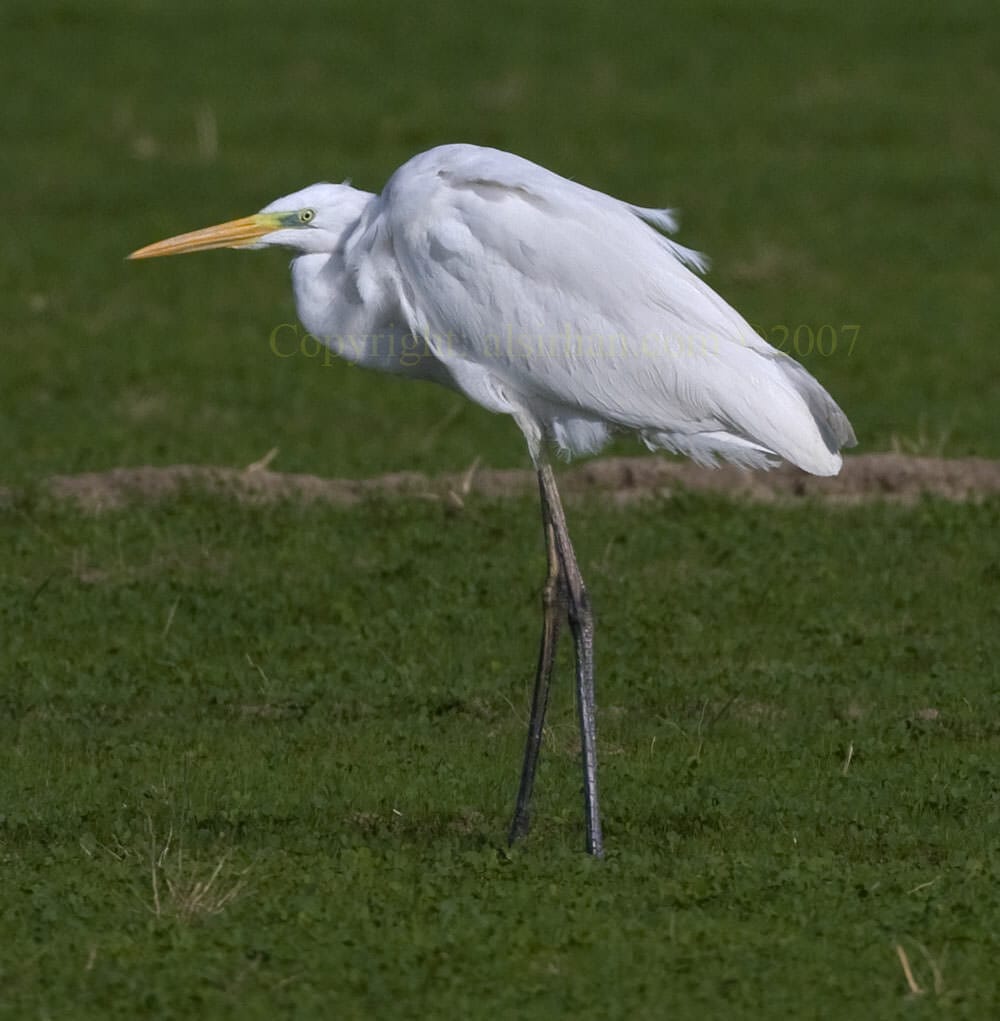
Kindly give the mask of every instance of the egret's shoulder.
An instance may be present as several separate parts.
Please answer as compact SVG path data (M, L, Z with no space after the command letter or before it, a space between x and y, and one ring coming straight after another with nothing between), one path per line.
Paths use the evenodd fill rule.
M393 173L382 192L383 201L390 206L408 205L473 187L490 186L505 189L543 192L557 186L565 180L526 159L505 151L464 143L454 143L439 146L418 154L403 164Z
M593 244L593 235L597 235L611 258L617 246L633 253L639 248L656 246L659 256L702 272L707 266L707 258L662 236L677 229L673 210L644 208L623 201L562 176L524 158L501 150L468 144L442 145L415 156L396 171L383 192L384 209L402 219L447 208L462 215L494 213L502 206L508 215L512 208L523 214L525 204L538 214L533 227L547 232L553 227L567 231L585 229L590 237L576 237L575 242ZM521 217L507 215L504 224L528 227ZM563 242L572 246L575 238L564 235Z
M516 171L534 170L546 174L551 174L539 166L524 158L503 150L466 143L451 143L437 146L413 156L398 168L392 176L390 183L430 174L434 175L441 171L458 177L473 176L485 173L510 173Z

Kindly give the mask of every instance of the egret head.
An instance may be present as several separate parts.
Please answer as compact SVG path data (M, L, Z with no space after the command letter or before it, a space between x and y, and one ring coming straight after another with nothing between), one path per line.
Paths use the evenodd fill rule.
M300 253L333 251L346 229L354 224L371 196L344 184L317 183L274 201L255 214L166 239L144 247L130 254L129 259L147 258L221 248L257 249L276 246L291 248Z

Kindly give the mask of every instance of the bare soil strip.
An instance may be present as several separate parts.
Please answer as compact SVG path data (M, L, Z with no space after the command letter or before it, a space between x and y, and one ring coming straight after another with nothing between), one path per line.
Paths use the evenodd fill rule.
M910 503L925 494L962 502L1000 492L1000 461L973 458L946 460L887 453L847 457L843 472L835 478L815 478L787 466L768 472L751 472L729 467L712 470L656 456L596 459L561 471L560 486L568 498L597 493L617 503L628 503L651 495L668 496L679 489L712 492L755 501L792 501L809 498L848 504L877 499ZM322 501L339 506L353 506L374 495L435 499L460 506L467 495L476 494L494 498L517 496L535 492L535 474L528 470L492 470L473 467L463 473L431 477L418 473L395 473L362 480L323 478L313 475L276 472L257 467L246 469L192 465L121 467L102 472L52 476L41 486L58 499L71 500L90 513L165 499L191 488L230 495L240 500L263 502L285 499ZM11 490L0 489L0 504L10 502L16 494Z

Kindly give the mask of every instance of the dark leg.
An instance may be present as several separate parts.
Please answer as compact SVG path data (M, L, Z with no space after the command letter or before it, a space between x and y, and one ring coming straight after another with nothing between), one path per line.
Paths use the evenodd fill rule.
M538 472L542 496L543 514L551 527L565 586L569 621L574 641L576 669L577 704L580 723L588 852L597 857L603 857L603 845L598 800L593 645L594 622L588 596L569 535L564 513L551 467L542 463Z
M545 533L545 551L549 557L549 575L541 592L541 643L538 649L538 667L535 673L534 693L531 697L531 718L528 722L528 738L524 748L524 765L521 771L521 784L511 826L510 844L526 835L531 825L531 793L534 789L535 772L538 767L538 752L541 747L541 736L545 723L545 711L549 706L549 689L559 641L559 633L566 604L566 592L552 525L547 519L542 498L542 523Z
M545 536L548 565L548 572L542 595L543 613L543 626L522 772L515 810L509 833L509 844L527 835L530 825L530 807L549 695L550 683L565 603L565 586L545 492L540 480L543 527Z

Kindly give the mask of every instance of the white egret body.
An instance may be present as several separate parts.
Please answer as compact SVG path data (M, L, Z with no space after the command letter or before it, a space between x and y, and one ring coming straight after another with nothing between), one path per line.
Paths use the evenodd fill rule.
M597 452L615 431L634 431L649 447L679 452L706 466L721 458L750 468L766 468L785 460L815 475L834 475L842 465L840 449L856 443L849 421L827 392L801 365L769 345L693 271L704 268L703 257L663 236L676 225L670 211L639 208L577 184L510 153L468 145L445 145L415 156L395 172L379 196L338 184L316 184L271 203L258 214L147 246L130 257L141 258L221 247L252 248L280 245L293 249L292 276L299 317L306 329L342 356L361 365L451 386L488 410L512 415L524 433L539 479L550 571L544 593L544 624L529 734L511 840L528 832L528 813L559 626L565 612L573 632L583 752L588 851L603 853L597 795L592 652L593 620L545 449L551 444L570 455Z

